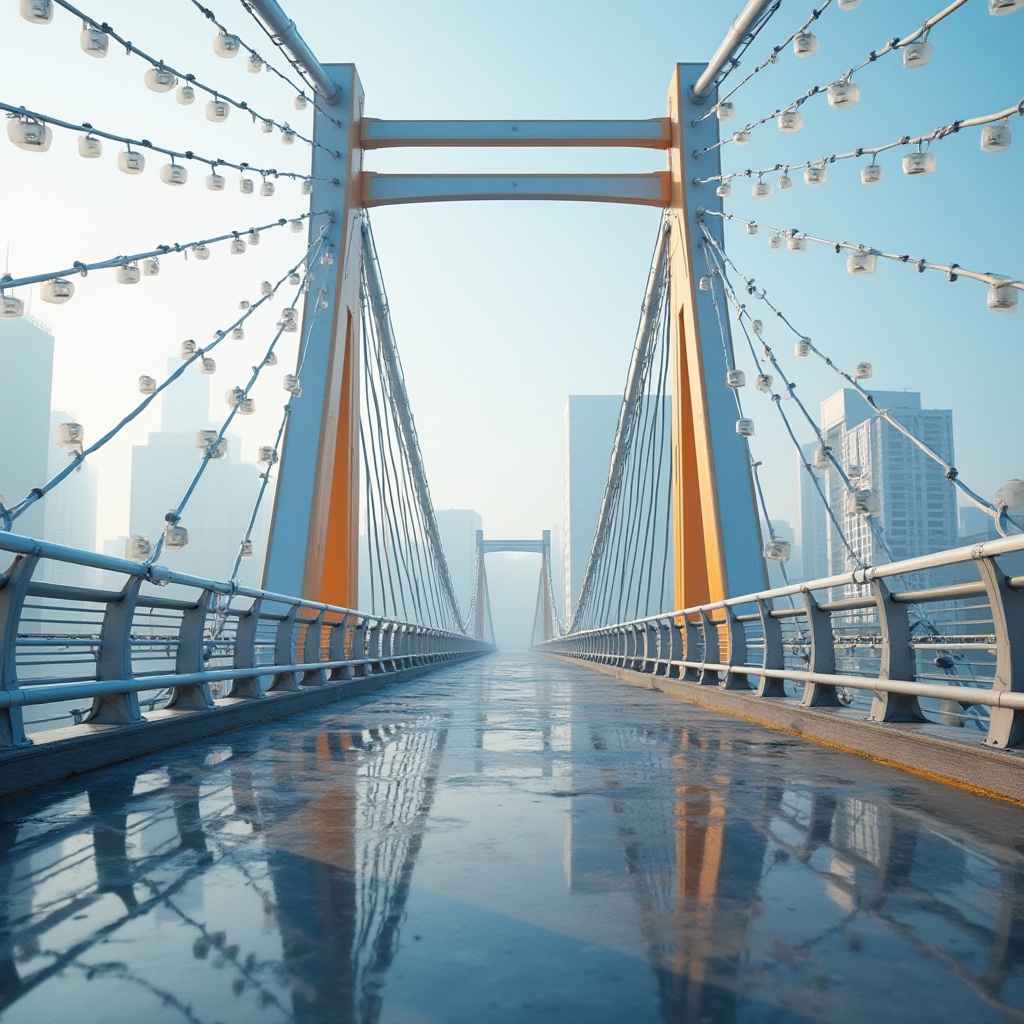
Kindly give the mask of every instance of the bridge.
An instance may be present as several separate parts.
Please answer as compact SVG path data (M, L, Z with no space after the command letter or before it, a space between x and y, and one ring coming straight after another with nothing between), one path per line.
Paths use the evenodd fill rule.
M777 0L750 0L699 62L670 65L667 109L638 118L442 120L379 118L353 63L323 63L328 37L302 33L276 0L168 5L168 33L132 5L87 11L65 0L24 0L1 16L11 60L0 87L7 126L11 246L0 288L0 405L40 411L66 459L54 461L19 422L0 457L0 1014L4 1019L157 1020L663 1020L1024 1019L1024 863L1016 836L1024 793L1024 492L1016 448L992 437L954 461L951 422L871 383L880 360L942 372L973 430L1017 436L1019 341L1012 319L1020 294L1018 116L1022 0L963 0L880 16L858 0L827 0L806 12ZM466 457L486 423L462 424L449 464L432 449L424 418L481 388L437 338L399 350L399 334L440 304L453 325L464 297L456 286L393 308L385 282L388 209L486 202L591 204L634 211L651 230L635 332L617 339L625 376L585 561L574 583L549 528L473 528L471 565L455 562L435 500L437 464L484 492L485 460ZM498 650L487 564L502 555L540 555L530 651ZM128 463L141 520L113 547L74 541L75 495L101 465L101 502L113 519ZM782 465L796 466L827 556L817 575L792 569ZM50 377L67 372L92 415L50 414ZM41 379L33 367L54 345L42 309L76 342ZM543 504L542 473L508 470L510 496ZM943 330L968 338L987 368L951 362ZM808 365L841 389L817 417ZM982 67L953 97L940 67ZM565 328L537 318L543 348L567 346ZM234 380L210 425L209 380ZM847 271L791 268L819 250ZM208 540L229 520L239 540L227 553ZM183 239L160 245L137 237L142 222ZM857 178L831 207L821 198L843 173ZM979 214L977 175L1003 205ZM81 46L83 68L44 80ZM412 259L428 275L444 239ZM64 218L68 198L105 219ZM958 531L958 506L972 510L978 531ZM948 161L953 192L929 191ZM535 163L548 150L580 171ZM487 377L514 370L485 352ZM546 360L529 368L538 380L558 375ZM138 337L147 373L122 339Z

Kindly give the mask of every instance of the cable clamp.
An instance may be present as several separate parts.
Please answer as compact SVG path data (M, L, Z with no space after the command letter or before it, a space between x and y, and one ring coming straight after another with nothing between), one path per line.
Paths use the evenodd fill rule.
M74 261L73 265L73 269L78 271L82 277L86 277L88 273L88 268L83 262L79 261Z
M956 263L951 263L947 269L947 281L954 282L959 279L959 275L954 272L960 265Z

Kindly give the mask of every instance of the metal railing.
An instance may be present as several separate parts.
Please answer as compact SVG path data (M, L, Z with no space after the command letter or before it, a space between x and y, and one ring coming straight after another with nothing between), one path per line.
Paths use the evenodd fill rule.
M210 711L268 695L447 663L487 653L492 646L459 634L275 593L179 573L168 568L91 553L9 533L0 533L0 552L14 556L6 571L0 573L0 747L27 746L25 708L85 701L54 719L69 726L122 725L142 722L141 705L179 711ZM49 569L62 563L101 573L107 586L68 586L44 581Z
M1020 535L898 562L567 635L538 646L538 650L692 683L755 692L761 698L798 698L802 707L830 709L868 701L870 722L926 722L975 726L986 731L985 744L1000 748L1024 745L1024 537Z

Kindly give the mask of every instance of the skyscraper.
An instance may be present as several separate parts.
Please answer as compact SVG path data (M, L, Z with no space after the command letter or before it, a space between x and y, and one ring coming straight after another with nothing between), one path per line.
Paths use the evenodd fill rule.
M461 616L467 616L475 583L476 545L476 534L482 527L482 518L476 511L465 509L438 509L435 514L442 545L459 605Z
M875 565L889 560L869 520L874 518L886 539L895 561L956 546L958 534L957 497L941 466L874 413L854 389L844 389L821 403L822 434L858 492L852 497L834 468L825 472L829 502L849 544L863 562ZM947 462L954 465L951 409L922 409L919 392L874 392L875 405L890 411L897 420ZM828 526L828 564L830 573L842 573L852 568L852 559L833 525Z
M50 417L54 348L54 338L48 327L33 317L0 320L0 413L0 436L6 440L0 448L0 494L5 505L13 505L47 480L48 453L54 441L50 434ZM38 501L16 520L14 532L40 538L45 528L44 503Z
M801 562L799 569L802 580L812 580L826 577L829 571L828 548L828 522L825 508L821 495L828 493L824 470L814 468L813 461L816 444L801 445L801 455L797 458L798 488L800 507L800 540ZM806 469L805 464L812 468Z

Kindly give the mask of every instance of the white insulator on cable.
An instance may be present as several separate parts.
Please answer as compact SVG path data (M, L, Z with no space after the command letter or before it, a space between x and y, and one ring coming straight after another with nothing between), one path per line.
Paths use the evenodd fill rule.
M256 413L256 408L254 399L250 397L245 397L238 404L238 411L239 415L252 415Z
M246 250L246 242L238 236L230 240L229 251L232 254L243 254Z
M828 469L831 465L831 460L829 456L830 449L824 446L820 446L815 449L812 459L812 464L815 469Z
M321 254L320 261L321 265L328 266L333 265L334 259L332 251L328 248Z
M838 0L838 6L839 10L847 11L857 8L860 4L861 0Z
M286 321L280 321L277 326L285 333L296 333L298 329L298 323L294 320L290 320ZM326 306L321 307L326 309Z
M793 181L790 175L784 171L779 176L777 183L779 190L785 190L793 187Z
M732 140L735 144L742 145L750 144L750 132L745 129L733 133Z
M145 159L144 154L127 149L119 153L117 159L117 165L120 170L127 174L134 175L141 174L145 167Z
M850 253L847 258L847 269L850 274L855 275L862 275L874 273L877 268L877 254L862 249Z
M800 131L803 127L804 122L802 115L799 111L794 109L785 111L780 114L777 119L777 126L780 131L786 133L794 133Z
M301 233L305 227L304 222L300 219L294 219L289 221L289 226L292 232L297 233Z
M827 180L827 172L824 164L806 167L804 171L804 177L805 183L811 186L818 186L824 184Z
M252 540L246 539L240 543L239 556L243 559L251 559L255 557L255 550Z
M12 295L0 293L0 319L11 319L18 318L24 315L24 301Z
M137 534L126 539L125 548L125 558L134 561L144 561L152 555L153 546L151 541L147 537Z
M195 259L202 261L208 260L210 256L210 249L205 245L201 243L192 246L192 253Z
M987 304L989 309L1000 312L1009 313L1016 313L1018 308L1019 290L1015 288L1009 283L1011 279L998 275L989 275L993 280L988 289Z
M751 236L758 234L758 226L756 222L750 221L746 223L746 235Z
M195 446L200 449L205 449L209 448L216 443L219 432L215 429L207 428L198 430L195 436Z
M264 365L269 366L275 366L278 362L278 358L275 352L271 351L267 355L264 360Z
M769 248L776 250L780 249L782 245L782 234L776 231L770 235L768 242Z
M793 42L793 47L795 55L800 58L807 58L812 56L818 52L820 44L816 36L812 33L804 31L796 35Z
M801 234L794 229L790 229L786 234L786 242L787 248L791 251L800 252L805 251L807 246L806 235Z
M160 176L162 181L167 184L174 185L184 185L187 181L188 175L187 168L172 162L161 167Z
M258 447L258 463L264 465L273 465L277 463L278 459L278 454L275 447L267 445Z
M733 389L738 389L745 386L745 373L741 370L732 369L727 371L726 380L726 386Z
M861 168L861 180L863 184L868 185L876 184L882 181L883 177L883 170L882 166L873 162Z
M237 406L245 396L244 390L240 387L236 386L226 392L225 399L226 403L230 406L233 407Z
M283 379L283 388L290 393L295 394L301 390L301 384L300 379L297 375L291 374L286 374Z
M260 195L264 197L270 197L274 195L276 188L275 183L264 178L260 187Z
M109 40L105 32L98 28L88 27L81 32L80 42L83 52L95 58L103 58L107 56Z
M841 109L851 107L857 104L860 98L859 87L853 82L847 79L843 79L829 85L827 89L828 104L834 108Z
M300 194L305 195L311 195L313 190L313 184L311 180L305 179L300 182Z
M288 276L287 282L291 286L298 286L301 282L301 277L298 272L292 271Z
M294 144L296 137L296 132L287 126L282 130L281 139L282 144L289 145Z
M281 322L295 322L297 319L297 310L293 307L287 307L282 309L280 317Z
M265 134L269 134L273 132L275 126L273 122L269 120L263 120L261 124L261 131Z
M157 387L157 380L151 376L145 375L141 375L138 379L138 389L141 394L155 394Z
M273 284L269 281L264 280L260 284L259 289L261 296L269 296L273 294L275 290Z
M213 48L215 53L222 58L229 59L237 57L241 47L240 40L238 36L222 31L215 38L213 42Z
M726 180L721 182L716 189L716 195L720 198L727 198L732 196L732 186L730 181Z
M732 120L735 116L735 106L730 100L722 100L716 105L715 110L716 116L719 121L725 121Z
M53 0L20 0L20 16L31 23L40 24L48 24L52 21L53 13Z
M205 356L200 361L200 373L204 375L215 375L217 367L215 360L211 357Z
M180 358L184 360L189 359L197 353L197 346L195 341L191 339L187 339L181 343L179 351Z
M755 432L754 427L754 420L747 418L738 418L735 424L735 430L738 435L742 437L749 437L753 436Z
M930 151L919 151L906 154L902 161L903 173L909 176L918 176L932 173L936 167L936 155Z
M236 326L236 327L232 329L231 335L233 340L243 340L245 336L244 328L240 326Z
M116 281L121 284L132 285L137 284L141 278L141 271L138 263L132 262L127 262L118 266L115 273Z
M921 38L906 45L903 49L903 67L908 68L914 68L923 66L929 63L932 57L932 47L926 38Z
M759 179L752 187L752 194L755 199L767 199L771 194L771 185Z
M158 257L145 258L141 262L141 269L144 276L157 276L160 272L160 266Z
M89 159L99 158L102 154L102 144L101 140L89 135L83 135L78 137L78 150L81 157Z
M260 74L263 68L263 62L261 58L254 53L249 53L246 63L247 71L251 74Z
M59 277L40 283L40 297L43 301L54 304L62 304L70 300L74 294L74 286L72 282L66 279Z
M811 352L811 338L803 337L796 342L794 346L794 354L798 357L804 358L809 356Z
M239 191L243 194L254 194L255 188L253 180L248 178L243 177L239 179Z
M244 299L239 301L238 308L243 311L250 309L250 304L249 300Z
M176 76L171 72L163 68L157 67L151 67L145 74L144 79L146 86L151 90L158 93L166 93L175 87L178 81Z
M173 524L169 523L164 531L164 549L171 552L180 550L187 546L189 537L188 532L186 528L177 524ZM211 458L215 458L220 457L211 452Z
M773 385L773 376L771 375L758 373L755 383L755 388L759 391L765 393L771 393Z
M194 87L187 83L179 86L176 91L176 101L182 105L190 105L194 103L196 98Z
M84 428L80 423L74 422L63 422L58 425L55 439L57 444L62 447L75 448L80 448L84 446Z
M763 322L759 319L754 319L751 324L751 329L756 336L761 337L763 333L764 327Z
M712 277L704 275L699 280L698 287L700 291L710 292L712 289Z
M855 366L854 376L856 380L862 380L871 379L873 375L873 365L869 362L860 362Z
M989 13L993 15L1005 15L1024 7L1024 0L989 0Z
M226 178L215 171L213 171L205 177L205 184L207 189L213 191L224 191L226 184Z
M1011 132L1005 121L1000 125L988 125L983 128L980 141L981 149L986 152L1001 152L1010 148L1012 139Z
M297 110L305 110L308 105L308 100L304 93L301 92L297 95L296 95L293 101L294 108Z
M52 133L45 123L29 119L22 119L16 116L8 120L7 127L8 138L19 148L31 152L45 152L49 150L52 140Z
M215 123L221 123L227 120L230 112L230 106L226 101L216 98L208 101L205 108L205 115L208 120Z
M880 514L880 503L878 495L871 488L860 488L846 493L846 508L847 514L865 518L876 517Z
M780 562L785 562L789 560L791 546L789 542L772 536L766 543L763 551L765 559Z
M249 245L254 246L260 245L261 237L258 230L252 229L247 234L247 241Z

